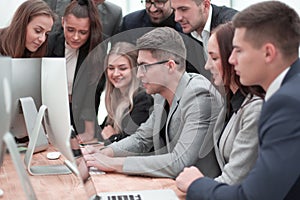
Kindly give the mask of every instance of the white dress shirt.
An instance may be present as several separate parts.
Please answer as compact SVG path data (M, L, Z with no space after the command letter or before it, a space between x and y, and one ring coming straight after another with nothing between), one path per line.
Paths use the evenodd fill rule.
M287 68L280 74L276 77L270 85L266 92L265 98L265 102L266 101L279 89L281 85L283 80L290 68L289 66L288 68Z
M193 37L199 41L201 41L203 44L203 48L205 53L204 57L206 62L207 60L208 53L207 49L208 39L209 39L211 30L210 31L212 16L212 6L210 5L209 13L208 18L204 27L203 32L202 30L201 35L196 31L191 32L192 37Z
M78 49L74 49L70 47L66 42L65 45L65 53L67 73L68 89L68 94L71 95L72 93L72 89L74 78L77 61L78 55Z

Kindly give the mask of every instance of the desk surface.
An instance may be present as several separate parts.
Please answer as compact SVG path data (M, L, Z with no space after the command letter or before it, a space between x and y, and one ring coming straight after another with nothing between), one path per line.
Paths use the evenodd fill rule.
M185 197L184 193L180 192L177 188L174 180L166 178L155 178L135 176L129 176L121 174L108 173L106 174L96 174L92 175L92 179L95 185L97 192L131 191L137 190L162 189L170 189L174 190L178 197L183 200ZM86 194L83 186L78 178L74 174L69 175L35 176L28 175L36 195L38 199L49 200L57 200L62 199L67 200L82 199L86 199ZM12 161L8 153L4 158L3 164L0 170L0 187L4 192L4 196L0 200L5 199L26 199L25 195ZM63 162L63 158L56 160L48 160L46 157L47 152L55 150L49 147L48 151L38 153L33 155L33 165L62 164Z
M37 199L50 200L57 200L62 199L66 200L83 199L87 199L86 194L83 186L77 176L71 174L69 175L60 175L34 176L28 175L36 195ZM26 197L20 182L19 177L17 173L12 160L9 154L6 154L4 158L3 164L0 170L0 187L4 192L3 196L0 200L5 199L5 200L26 199ZM62 164L64 159L54 160L48 160L46 157L47 151L39 153L33 155L33 165ZM23 160L24 155L21 155Z

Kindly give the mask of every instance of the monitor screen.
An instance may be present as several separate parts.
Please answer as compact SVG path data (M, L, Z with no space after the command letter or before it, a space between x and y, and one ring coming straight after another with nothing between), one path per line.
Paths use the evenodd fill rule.
M10 126L10 131L19 143L24 143L26 145L32 134L33 129L34 129L37 112L41 105L41 58L12 58L11 61L11 76L12 98L12 116ZM42 151L48 148L48 141L45 135L44 129L42 126L39 131L39 135L36 146L34 152ZM25 140L22 138L27 138Z
M28 135L26 127L22 108L21 107L20 98L27 97L32 97L37 108L41 107L41 59L37 58L13 58L12 61L12 94L13 98L12 113L12 119L11 123L10 130L13 135L18 138L22 138Z
M11 79L12 75L11 64L11 58L5 57L0 57L0 95L1 99L0 104L0 168L3 163L4 156L7 147L10 154L10 157L14 164L16 172L19 176L19 180L25 193L27 199L36 199L35 193L25 170L23 166L19 152L17 151L17 147L13 137L9 131L11 116L12 99L11 86Z
M68 95L67 86L66 63L65 58L42 58L42 82L41 86L42 98L42 102L47 108L45 112L44 121L45 128L49 139L50 143L54 146L63 154L66 159L67 165L73 170L77 171L75 162L71 148L70 144L71 132L71 125L70 116Z

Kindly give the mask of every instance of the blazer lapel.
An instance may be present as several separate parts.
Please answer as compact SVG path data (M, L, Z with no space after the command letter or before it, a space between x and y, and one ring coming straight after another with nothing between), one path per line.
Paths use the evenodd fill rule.
M163 115L165 115L164 106L166 102L166 101L162 96L158 95L155 96L157 96L157 100L155 102L155 106L157 111L155 113L155 123L153 129L153 140L155 152L156 154L165 153L164 148L165 150L165 144L160 136L160 132L163 127L163 125L166 121L166 116ZM158 107L160 108L157 108Z
M239 109L238 113L233 113L233 114L230 119L228 123L223 131L222 136L219 142L219 147L222 160L223 163L225 163L224 156L223 151L224 153L224 147L230 134L234 124L236 123L237 116L240 111Z
M171 120L179 105L181 97L182 97L184 91L188 84L191 79L191 77L185 72L182 76L180 81L175 92L171 107L169 112L166 124L166 140L168 151L170 151L169 140L170 142L169 134L169 130L173 130L169 128L169 123Z
M226 113L226 109L227 108L223 107L217 119L214 130L213 137L215 152L217 160L219 164L220 167L221 165L221 169L222 169L224 161L220 153L220 149L218 145L219 141L220 136L221 137L224 125L225 117Z
M226 163L224 159L224 151L225 145L229 139L229 136L231 132L232 134L232 130L237 122L236 122L239 117L241 114L243 106L249 101L250 96L248 94L241 106L235 114L234 112L230 119L223 131L224 124L222 123L220 123L216 124L216 127L218 127L218 131L219 131L218 135L214 137L215 147L218 150L216 154L218 162L219 162L221 169L222 169L225 163ZM225 114L225 110L227 110L223 108L222 111L224 111L222 119L224 120L221 122L224 122ZM218 146L217 144L219 139L220 139L219 144Z
M291 66L289 70L285 76L281 84L282 85L289 81L293 76L300 73L300 62L299 57ZM265 108L265 101L262 107L261 113L259 121L259 128L260 130L261 126L268 118L265 113L266 113Z

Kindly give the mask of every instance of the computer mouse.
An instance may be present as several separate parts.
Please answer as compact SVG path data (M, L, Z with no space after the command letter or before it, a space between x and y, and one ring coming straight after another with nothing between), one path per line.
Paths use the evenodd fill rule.
M50 160L55 160L59 158L61 154L60 152L51 152L47 153L47 158Z

